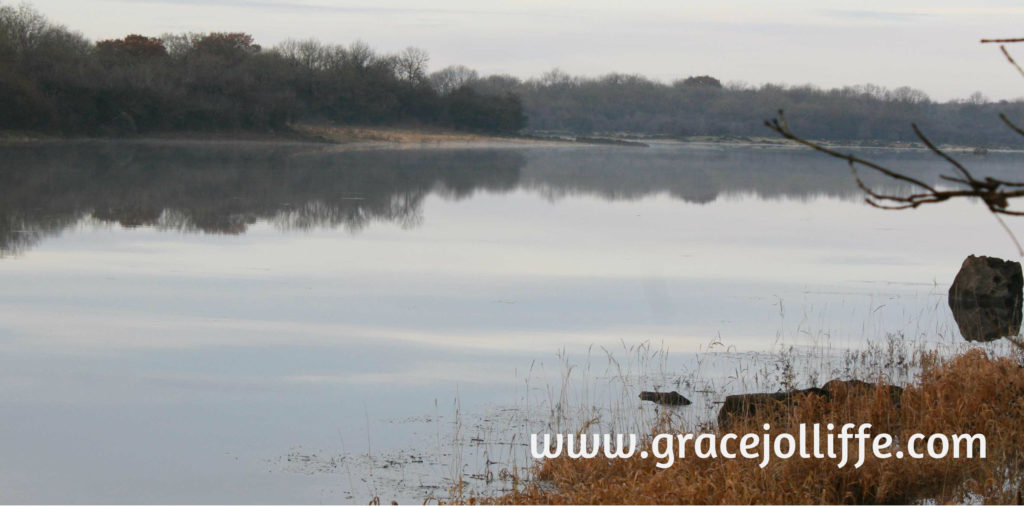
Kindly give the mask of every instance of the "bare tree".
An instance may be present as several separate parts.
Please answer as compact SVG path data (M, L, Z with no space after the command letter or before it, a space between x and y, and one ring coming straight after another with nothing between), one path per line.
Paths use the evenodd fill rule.
M425 82L427 65L429 61L429 56L426 51L413 47L408 47L397 55L395 70L399 79L411 82Z
M429 75L429 81L436 91L442 95L446 95L465 85L469 84L479 79L478 73L472 69L462 65L451 65Z
M846 153L795 134L788 124L783 110L779 110L776 118L765 121L766 126L786 138L833 157L846 160L858 185L867 195L865 201L872 206L889 210L899 210L916 208L922 205L937 203L959 198L976 198L981 200L1013 241L1020 255L1024 257L1024 248L1002 218L1003 215L1014 216L1024 216L1024 211L1010 210L1010 200L1024 196L1024 181L1010 181L989 177L978 178L962 163L940 148L923 133L916 123L911 125L914 132L927 149L950 165L953 174L939 176L948 186L933 185L850 153ZM867 185L860 177L858 167L879 173L889 178L907 183L916 189L908 195L901 195L878 192ZM1024 77L1024 71L1011 55L1004 44L1009 43L1024 42L1022 39L983 39L981 43L1000 43L1000 49L1008 61ZM1024 130L1001 113L999 117L1008 128L1019 135L1024 136ZM908 94L908 99L921 100L917 95Z
M284 57L290 59L298 63L303 67L310 71L320 71L329 67L331 60L331 53L335 48L325 45L314 39L297 40L293 39L288 39L275 46L274 51Z

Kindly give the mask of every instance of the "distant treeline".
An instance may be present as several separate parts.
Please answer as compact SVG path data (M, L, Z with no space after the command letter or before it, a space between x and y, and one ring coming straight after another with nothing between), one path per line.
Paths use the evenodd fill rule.
M803 86L723 84L712 76L696 76L666 84L635 75L612 74L595 78L575 77L556 70L537 78L524 81L505 75L480 77L467 68L452 68L447 73L462 76L457 82L483 93L514 93L522 97L531 130L588 134L631 133L678 137L701 136L774 136L763 125L764 120L775 117L777 111L783 108L794 131L806 138L849 141L918 141L909 124L916 123L934 140L945 144L1022 146L1024 139L1005 126L997 116L1001 112L1024 123L1024 100L991 102L978 92L967 99L941 103L933 101L922 91L905 87L890 89L868 84L827 90L808 85Z
M555 132L580 135L625 133L676 137L709 136L773 137L762 123L784 108L793 130L805 138L848 141L917 141L909 125L916 121L936 142L980 146L1021 146L1023 139L1000 122L999 112L1024 122L1024 101L990 103L981 94L945 103L934 102L924 92L906 87L890 90L872 84L824 90L811 86L723 84L712 76L695 76L666 84L635 75L613 74L595 78L575 77L556 70L526 81L506 74L483 77L465 66L453 66L427 74L428 54L412 47L398 54L379 54L361 42L346 46L324 44L314 40L288 41L266 50L245 33L180 34L151 37L136 35L93 43L74 32L54 24L29 7L0 6L0 129L111 135L182 130L279 130L296 121L329 121L346 124L415 124L494 133L515 133L527 126L531 132Z
M378 54L361 42L345 47L311 41L289 41L266 51L245 33L222 33L165 35L158 38L135 35L92 43L79 34L52 23L27 5L15 7L0 5L0 129L45 131L72 134L123 134L181 130L278 130L297 120L321 120L359 124L410 123L496 133L517 132L526 124L521 105L514 93L482 94L466 86L437 92L426 75L427 55L414 47L394 55Z

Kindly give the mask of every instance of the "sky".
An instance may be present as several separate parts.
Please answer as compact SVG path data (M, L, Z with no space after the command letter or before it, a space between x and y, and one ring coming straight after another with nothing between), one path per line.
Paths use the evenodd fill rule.
M666 82L694 75L712 75L724 82L810 84L826 88L868 83L891 87L908 86L922 90L937 101L964 98L977 91L994 100L1024 97L1024 78L1009 65L995 45L978 43L981 38L1024 37L1024 7L1019 2L1001 1L950 2L944 1L724 0L636 0L628 2L605 0L418 0L338 1L306 0L32 0L31 5L51 19L96 40L136 33L153 36L168 32L245 31L266 47L285 40L310 38L346 45L360 39L380 51L396 52L411 45L428 51L431 71L453 64L465 64L485 75L505 73L527 78L557 68L575 75L596 76L612 72L635 73ZM1024 43L1014 49L1024 60Z

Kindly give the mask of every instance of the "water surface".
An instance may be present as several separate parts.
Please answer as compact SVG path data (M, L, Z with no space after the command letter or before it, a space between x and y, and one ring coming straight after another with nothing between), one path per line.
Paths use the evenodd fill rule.
M692 370L695 353L719 342L731 352L768 351L782 345L815 343L842 350L896 332L939 340L957 340L944 294L966 254L1015 257L1013 245L981 205L956 202L905 212L885 212L866 206L846 165L802 150L660 143L647 149L591 146L345 151L322 146L242 143L73 142L0 147L0 497L7 502L362 502L374 497L420 502L458 477L509 466L507 454L487 453L472 442L522 431L512 412L558 388L565 358L578 359L646 344L670 351L660 366L670 376ZM874 150L865 154L933 182L946 167L925 152ZM997 154L966 159L979 174L1014 179L1024 156ZM869 182L894 193L908 189L870 177Z

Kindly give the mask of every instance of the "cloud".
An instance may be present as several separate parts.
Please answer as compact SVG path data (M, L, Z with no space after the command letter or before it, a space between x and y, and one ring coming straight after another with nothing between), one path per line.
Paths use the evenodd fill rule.
M515 13L510 11L459 9L363 6L343 6L305 2L250 0L145 0L145 3L181 6L212 7L223 7L250 10L255 9L318 13L359 14L397 14L401 15L434 14L471 14L475 15L498 14L504 15ZM121 3L137 4L140 2L129 0L112 0Z
M829 17L854 20L891 22L898 23L904 23L913 22L932 17L930 13L916 12L901 12L881 11L859 10L833 9L828 9L820 11L825 15Z

